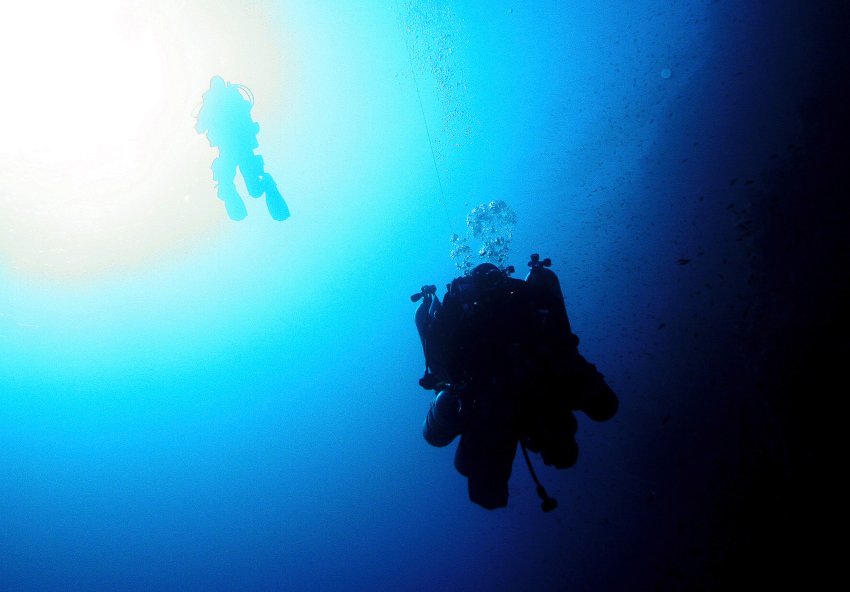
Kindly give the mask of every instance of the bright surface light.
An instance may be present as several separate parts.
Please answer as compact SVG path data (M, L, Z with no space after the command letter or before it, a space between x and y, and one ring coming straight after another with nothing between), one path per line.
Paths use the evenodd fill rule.
M5 7L0 26L0 51L4 57L4 92L0 100L0 127L4 135L0 148L0 261L17 273L58 278L82 278L141 263L171 246L204 239L224 227L226 220L221 203L215 198L209 166L216 153L193 129L193 116L213 74L252 86L261 77L263 87L274 88L282 71L280 54L259 11L226 11L197 2L138 2L34 0ZM250 42L232 32L250 31ZM272 105L273 96L262 99Z
M14 18L5 21L3 35L6 55L18 55L20 59L10 61L7 77L19 91L6 97L4 129L17 139L16 148L31 158L38 158L50 163L70 158L80 161L89 161L114 144L117 130L128 141L139 143L162 104L165 71L162 50L149 27L119 25L118 4L101 2L88 6L80 13L73 3L53 7L46 13L27 3L12 9Z

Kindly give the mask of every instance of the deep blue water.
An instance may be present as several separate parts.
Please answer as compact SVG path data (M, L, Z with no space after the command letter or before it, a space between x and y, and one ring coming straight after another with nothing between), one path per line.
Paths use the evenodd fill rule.
M108 15L122 40L150 34L159 57L149 79L136 65L125 80L117 64L73 53L74 32L52 44L42 33L62 34L92 19L87 2L58 16L30 11L6 21L5 40L16 30L14 54L3 52L22 77L55 65L55 78L84 80L76 89L28 78L29 102L7 102L0 200L0 591L61 590L708 590L781 583L805 573L819 553L815 528L831 516L815 491L829 490L829 474L814 469L829 443L825 419L808 404L830 382L833 361L845 354L847 182L841 177L848 150L846 20L836 3L780 1L442 2L253 2L184 3L147 12L141 3ZM465 481L452 467L453 448L429 448L420 432L431 396L417 385L424 364L409 297L424 284L444 285L459 273L449 255L451 233L463 234L470 209L500 199L517 214L508 260L522 273L532 251L552 258L581 347L621 397L620 413L605 424L579 418L579 463L565 472L536 463L539 476L561 506L544 515L520 455L515 463L508 508L488 512L468 502ZM246 197L247 218L232 222L216 197L209 166L216 153L194 130L192 114L211 76L218 74L252 88L260 149L293 214L283 222L272 220L261 201ZM137 93L109 94L114 79L139 83ZM144 111L138 129L115 124ZM93 47L91 56L111 55L107 45Z

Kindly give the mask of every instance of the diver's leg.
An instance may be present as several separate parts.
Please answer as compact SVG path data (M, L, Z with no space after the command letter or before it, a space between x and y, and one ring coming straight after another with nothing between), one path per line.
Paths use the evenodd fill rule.
M262 156L250 152L243 155L240 159L239 164L239 168L245 182L246 187L250 196L256 198L260 197L264 192L263 178L264 170L264 162Z
M218 197L224 201L229 217L233 220L238 221L243 219L247 216L247 211L241 197L237 191L234 182L236 171L236 162L232 159L221 155L213 161L212 166L213 178L216 183Z
M509 494L508 486L517 444L516 436L511 433L472 421L465 429L461 437L455 456L455 468L468 479L468 495L470 500L486 509L495 509L507 506Z
M247 155L240 161L239 166L246 184L249 194L255 198L265 193L267 208L272 218L279 221L289 218L290 212L272 176L264 170L264 161L261 155L251 153Z
M603 375L597 370L596 366L586 361L583 357L577 354L579 358L582 369L573 407L583 412L592 420L601 422L609 420L617 413L619 406L619 400L616 394L606 382Z
M538 427L538 436L540 440L540 451L544 464L554 466L559 469L569 468L577 462L579 450L575 435L578 427L577 421L572 411L566 408L559 409L554 408L544 417L540 418L540 423Z

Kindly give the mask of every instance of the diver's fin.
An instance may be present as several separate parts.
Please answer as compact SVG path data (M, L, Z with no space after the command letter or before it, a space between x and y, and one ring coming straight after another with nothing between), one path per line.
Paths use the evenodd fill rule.
M266 205L271 216L274 220L281 221L288 219L291 215L288 207L277 187L277 185L267 175L268 179L266 190Z

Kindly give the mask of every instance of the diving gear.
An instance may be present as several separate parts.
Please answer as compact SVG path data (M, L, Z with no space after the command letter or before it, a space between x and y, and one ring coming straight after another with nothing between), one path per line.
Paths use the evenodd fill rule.
M441 390L432 403L423 426L423 436L428 443L436 447L443 447L449 444L461 433L463 426L462 406L458 395L453 389Z
M428 337L431 333L431 325L440 308L440 302L436 294L436 285L426 285L421 288L420 292L409 297L413 303L422 300L416 311L415 316L415 323L419 334L425 360L425 371L418 383L427 390L439 390L443 384L441 380L437 379L433 373L429 353L429 342Z
M563 295L558 277L551 269L551 259L547 258L541 261L538 254L532 254L528 263L530 270L525 279L528 284L534 289L538 313L544 317L544 323L550 319L557 325L557 331L573 336L567 313Z
M536 492L541 499L541 509L545 512L549 512L557 508L558 504L557 500L549 496L545 489L539 480L534 470L530 460L526 446L523 440L520 440L521 449L531 476L536 486Z
M557 507L557 502L546 493L533 470L528 451L540 454L545 465L564 470L577 462L579 450L575 437L578 425L574 412L580 410L596 421L609 420L617 411L619 401L602 376L578 351L578 337L572 333L558 277L551 269L551 261L532 254L529 263L530 271L524 280L511 277L515 269L484 263L449 283L441 302L434 285L425 285L410 300L419 303L414 317L425 357L425 372L419 383L424 389L436 391L423 426L424 440L436 447L447 446L459 436L454 468L467 479L469 500L489 510L507 505L509 481L518 443L521 447L546 513Z

